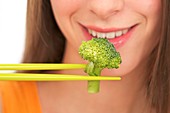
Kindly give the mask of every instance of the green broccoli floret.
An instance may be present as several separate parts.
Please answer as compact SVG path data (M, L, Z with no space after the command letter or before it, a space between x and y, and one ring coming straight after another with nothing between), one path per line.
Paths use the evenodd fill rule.
M84 40L79 48L79 53L83 59L88 60L89 62L86 67L85 72L90 76L99 76L101 75L101 71L105 68L111 69L112 68L119 68L119 66L121 62L121 58L119 53L117 52L112 43L110 43L107 39L103 38L93 38L90 40L85 42ZM100 81L88 81L88 92L91 93L95 93L99 92L99 89Z

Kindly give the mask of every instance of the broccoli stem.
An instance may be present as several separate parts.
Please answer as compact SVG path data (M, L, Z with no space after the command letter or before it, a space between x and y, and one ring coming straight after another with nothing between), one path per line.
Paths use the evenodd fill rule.
M98 93L100 88L100 81L98 80L94 81L88 81L88 92L91 93ZM92 76L100 76L101 74L101 69L99 68L94 68L94 75L89 75Z
M90 62L87 66L85 72L86 70L86 74L87 72L89 76L100 76L101 74L102 68L99 68L95 66L93 62ZM95 93L99 92L100 86L100 81L98 80L94 81L88 81L88 93Z

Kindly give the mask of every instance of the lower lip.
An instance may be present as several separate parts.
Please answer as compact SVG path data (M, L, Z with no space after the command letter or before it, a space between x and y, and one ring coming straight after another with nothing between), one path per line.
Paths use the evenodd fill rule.
M120 48L121 47L129 40L137 25L136 25L132 27L131 27L129 31L125 34L119 37L114 38L112 39L108 39L114 46L116 49ZM86 38L86 41L90 40L94 37L92 36L88 33L87 29L83 27L83 32Z

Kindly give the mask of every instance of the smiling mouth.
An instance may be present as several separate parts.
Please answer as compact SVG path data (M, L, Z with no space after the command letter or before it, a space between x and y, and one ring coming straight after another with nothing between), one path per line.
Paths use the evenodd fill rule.
M130 28L127 28L119 30L109 31L111 32L107 31L106 32L102 31L100 31L102 32L98 31L87 28L88 32L92 37L97 38L103 38L112 39L123 36L124 35L128 33L132 27L128 27Z
M117 49L122 46L131 38L133 33L139 24L130 25L130 27L118 28L101 28L94 26L84 26L83 24L79 24L81 25L83 29L82 29L84 34L86 38L84 39L87 41L92 39L93 38L105 38L109 40L115 47Z

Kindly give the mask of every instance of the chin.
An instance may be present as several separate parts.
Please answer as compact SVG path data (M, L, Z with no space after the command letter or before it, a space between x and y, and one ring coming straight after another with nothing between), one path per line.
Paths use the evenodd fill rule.
M136 69L135 66L129 65L119 65L121 66L117 69L103 69L102 74L102 75L107 76L122 76L120 77L126 76L133 72L135 72Z

